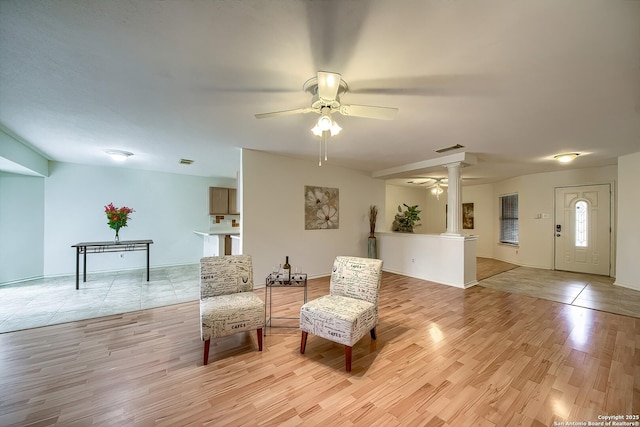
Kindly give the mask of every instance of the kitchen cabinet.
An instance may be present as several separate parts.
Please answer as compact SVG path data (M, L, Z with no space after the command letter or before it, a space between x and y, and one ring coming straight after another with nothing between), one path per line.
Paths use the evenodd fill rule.
M233 188L229 188L228 201L228 213L231 214L235 215L239 215L238 205L237 200L237 189Z
M234 188L210 187L209 190L209 215L224 215L229 214L238 215L237 190Z
M229 205L228 200L228 188L210 187L209 190L209 215L224 214L228 214Z

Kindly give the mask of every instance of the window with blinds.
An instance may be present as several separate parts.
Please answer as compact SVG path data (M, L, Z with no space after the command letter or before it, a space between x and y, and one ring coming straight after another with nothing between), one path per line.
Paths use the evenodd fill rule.
M518 194L513 194L511 195L500 196L499 200L500 204L500 215L499 219L500 227L500 242L510 244L519 244L518 233Z

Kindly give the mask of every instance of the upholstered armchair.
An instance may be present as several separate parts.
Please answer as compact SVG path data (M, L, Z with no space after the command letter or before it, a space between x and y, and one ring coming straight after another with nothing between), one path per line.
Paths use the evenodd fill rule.
M375 327L378 321L378 303L381 279L382 260L354 257L338 256L334 262L330 282L330 295L326 295L305 304L301 307L300 318L301 340L300 353L304 355L308 333L345 345L345 364L347 373L351 371L352 348L366 333L370 331L371 339L376 339Z
M200 262L201 269L200 280L200 304L201 336L204 343L204 365L208 364L210 340L246 331L257 330L258 347L262 352L262 331L265 321L264 301L253 292L253 279L252 258L248 255L231 255L233 256L203 257Z

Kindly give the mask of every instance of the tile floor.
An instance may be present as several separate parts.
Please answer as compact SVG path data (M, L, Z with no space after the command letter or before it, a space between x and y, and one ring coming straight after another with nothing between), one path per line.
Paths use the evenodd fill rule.
M146 269L133 270L118 272L87 274L87 282L80 282L80 290L75 290L75 275L32 280L10 285L0 286L0 333L97 317L199 300L199 264L192 265L150 269L150 282L146 282Z
M495 275L479 282L480 286L487 287L513 293L559 302L571 305L593 309L640 318L640 291L633 290L613 285L614 278L604 276L521 267L517 268Z

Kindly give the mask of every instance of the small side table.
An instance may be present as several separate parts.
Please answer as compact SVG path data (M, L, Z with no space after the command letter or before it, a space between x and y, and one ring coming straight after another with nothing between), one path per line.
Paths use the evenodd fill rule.
M299 320L299 317L272 317L272 288L303 288L304 292L304 303L307 302L307 273L292 273L290 283L285 283L281 275L276 275L272 273L267 276L265 284L265 322L264 335L266 336L267 327L278 328L289 328L292 326L278 325L273 325L273 320ZM267 318L267 306L269 315ZM267 302L267 292L268 294L268 305Z

